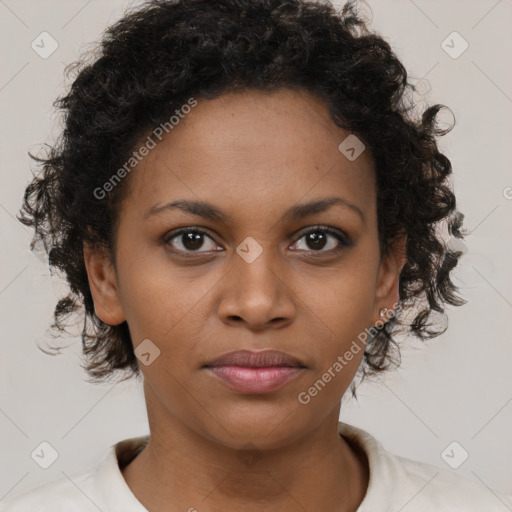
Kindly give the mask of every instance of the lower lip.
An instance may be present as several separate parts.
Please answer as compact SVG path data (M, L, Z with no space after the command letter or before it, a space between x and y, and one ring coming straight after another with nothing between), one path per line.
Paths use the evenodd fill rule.
M261 368L233 366L218 366L206 368L209 370L234 390L245 393L268 393L276 390L282 387L294 378L300 373L301 368L297 367L269 367Z

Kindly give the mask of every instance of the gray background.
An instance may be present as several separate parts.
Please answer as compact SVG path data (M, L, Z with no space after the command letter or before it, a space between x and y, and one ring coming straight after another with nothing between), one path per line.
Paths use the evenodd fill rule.
M448 468L440 453L455 440L470 456L456 471L497 490L512 494L512 410L510 325L512 302L511 269L512 218L511 133L511 0L481 0L477 1L375 0L370 2L373 28L381 31L406 65L412 82L421 82L421 102L448 104L457 118L456 128L440 142L454 165L454 181L459 207L466 215L466 225L471 234L464 243L468 250L455 279L469 304L449 310L449 331L426 346L412 340L403 351L402 369L359 387L359 403L347 399L342 409L342 420L366 429L396 454ZM0 279L1 337L1 416L0 499L9 498L29 488L93 464L112 443L148 431L141 387L135 381L118 384L88 385L79 364L80 343L78 336L67 340L71 347L58 356L46 356L36 346L44 343L56 301L64 290L61 280L51 277L45 263L28 250L31 232L14 219L31 174L27 151L37 152L37 144L49 141L58 133L51 104L64 90L63 67L77 58L82 45L91 42L131 4L121 0L57 1L0 0L1 40L3 57L0 70L1 150L0 228L2 233ZM60 455L48 469L41 469L29 456L42 441L48 441ZM467 50L455 60L446 53L440 43L455 30L470 44ZM59 45L53 54L44 60L30 46L43 30L49 32ZM460 39L448 40L456 51L462 43ZM455 458L462 456L461 448L455 448Z

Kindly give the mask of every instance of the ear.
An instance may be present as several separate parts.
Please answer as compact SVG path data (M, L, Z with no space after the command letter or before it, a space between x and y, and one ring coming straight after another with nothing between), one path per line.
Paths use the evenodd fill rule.
M385 307L389 310L395 310L399 299L399 279L402 269L406 262L406 247L407 237L404 235L395 240L389 250L387 255L383 256L379 266L377 281L373 319L372 325L376 325L377 320L381 319L380 314L381 309Z
M125 321L125 317L121 305L118 289L117 277L108 251L97 248L91 248L85 241L83 247L84 260L87 272L89 284L94 303L95 314L105 323L109 325L117 325Z

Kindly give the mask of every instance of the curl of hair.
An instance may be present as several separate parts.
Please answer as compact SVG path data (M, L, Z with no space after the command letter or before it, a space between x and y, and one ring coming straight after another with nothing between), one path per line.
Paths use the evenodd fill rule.
M49 266L63 271L70 292L55 305L53 329L62 333L69 318L79 311L85 313L81 336L86 369L92 382L106 380L112 373L141 376L127 323L109 326L96 316L83 257L83 243L108 250L115 265L115 245L119 206L128 192L129 176L102 200L93 194L127 161L137 144L192 97L212 99L228 92L252 89L270 92L284 87L301 88L324 99L335 124L357 135L371 151L376 165L379 242L384 255L399 237L407 235L406 260L399 281L400 308L397 315L378 329L367 345L361 370L363 378L387 370L400 359L395 336L401 326L422 340L442 333L428 328L431 312L444 312L444 306L464 304L449 276L462 253L450 249L438 231L439 225L447 224L448 236L463 237L459 230L464 216L456 210L456 200L447 180L452 171L449 159L438 150L436 139L450 130L437 128L436 117L443 105L428 106L419 119L413 115L412 89L404 67L384 38L369 30L352 0L339 10L328 3L294 0L151 0L131 10L106 30L88 62L87 53L66 70L76 75L68 92L53 103L62 113L65 125L59 138L43 158L29 154L41 167L42 172L27 185L19 220L36 231L30 247L41 241L49 257ZM404 321L405 312L416 311L413 321Z

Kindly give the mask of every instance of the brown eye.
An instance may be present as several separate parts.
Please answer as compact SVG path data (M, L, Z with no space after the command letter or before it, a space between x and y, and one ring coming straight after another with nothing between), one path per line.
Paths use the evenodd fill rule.
M304 233L295 243L295 245L300 245L301 240L305 240L301 247L297 249L313 252L327 252L339 250L350 245L350 244L346 237L340 232L331 228L323 227L318 226Z
M206 232L197 228L188 228L186 229L182 229L165 238L164 242L172 247L172 249L178 252L190 253L191 252L196 252L200 253L215 250L216 243ZM210 244L206 243L207 248L206 251L202 251L198 250L205 246L205 238L209 239Z

